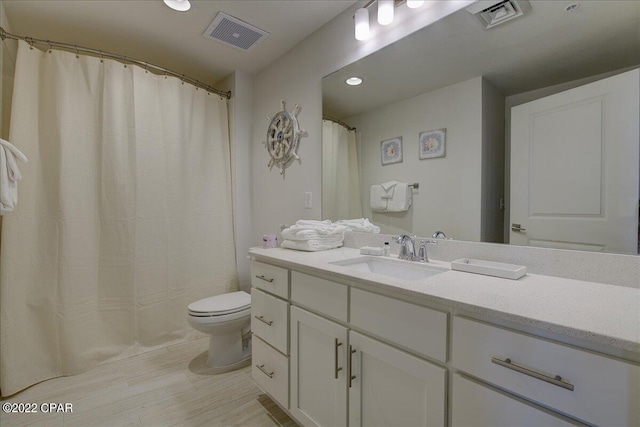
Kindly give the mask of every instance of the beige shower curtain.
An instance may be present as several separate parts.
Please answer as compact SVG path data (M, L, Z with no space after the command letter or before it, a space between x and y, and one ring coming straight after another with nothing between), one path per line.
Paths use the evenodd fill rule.
M30 158L23 166L17 212L4 217L0 261L0 388L3 395L10 395L28 386L53 377L83 372L103 362L133 355L158 346L196 336L186 321L186 306L190 301L237 289L233 234L229 150L226 100L175 79L147 73L143 69L113 61L58 51L42 52L21 42L18 52L12 110L10 140Z
M323 141L322 186L322 217L334 221L342 219L362 218L362 210L360 190L359 167L356 142L355 131L350 131L343 126L329 120L323 120L323 130L322 137Z

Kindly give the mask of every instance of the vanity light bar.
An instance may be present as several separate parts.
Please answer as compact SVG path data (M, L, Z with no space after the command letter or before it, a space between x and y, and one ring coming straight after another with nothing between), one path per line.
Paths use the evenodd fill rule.
M356 40L363 41L368 39L370 31L369 18L369 13L368 8L372 5L377 2L378 6L378 11L377 18L380 25L388 25L392 23L394 18L394 8L406 3L409 8L413 9L421 7L424 3L424 1L412 0L371 0L361 8L357 9L354 16L355 32L355 36Z

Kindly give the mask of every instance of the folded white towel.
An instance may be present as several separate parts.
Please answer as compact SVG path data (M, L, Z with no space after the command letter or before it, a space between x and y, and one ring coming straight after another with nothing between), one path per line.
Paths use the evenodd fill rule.
M411 189L407 183L397 183L394 188L393 195L391 199L389 199L387 206L387 212L402 212L408 210L412 203L412 194Z
M380 184L375 184L370 186L370 207L373 212L385 212L387 208L388 194Z
M327 239L318 240L314 239L301 241L285 240L282 242L281 247L295 250L306 251L316 251L327 250L337 248L343 246L343 237L338 237L331 239L327 238Z
M375 233L380 233L380 227L374 225L370 222L368 218L361 218L357 219L339 220L335 223L344 226L350 231L362 232Z
M22 178L21 174L17 165L16 159L23 162L27 162L26 156L10 143L4 139L0 139L0 215L4 215L13 212L18 202L18 183Z
M283 239L293 240L297 241L310 240L314 239L321 240L327 238L332 238L336 236L342 236L344 232L348 231L347 227L340 225L335 225L331 233L327 232L310 229L300 229L295 226L290 227L282 231L281 234Z
M321 221L305 220L299 220L293 225L281 231L282 239L301 241L301 240L320 239L327 237L339 236L342 237L347 228L344 226L336 224L332 224L330 220Z

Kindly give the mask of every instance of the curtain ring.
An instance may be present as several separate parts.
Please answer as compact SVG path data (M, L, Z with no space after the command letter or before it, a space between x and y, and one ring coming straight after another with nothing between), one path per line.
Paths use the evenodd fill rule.
M184 74L182 74L181 81L182 85L184 85Z
M148 73L148 68L147 70L148 66L148 63L145 63L145 73Z
M124 64L124 68L127 68L127 65L125 61ZM128 60L127 59L126 55L124 58L124 61Z
M103 63L103 53L104 52L100 51L100 62Z
M34 43L32 38L25 38L25 40L29 45L29 49L32 50L33 50L33 45Z
M76 58L79 58L78 51L78 47L76 44L75 49L75 54Z
M52 53L52 45L50 41L51 40L47 40L47 42L49 46L48 53Z
M167 73L167 69L164 69L164 79L167 79L168 74Z

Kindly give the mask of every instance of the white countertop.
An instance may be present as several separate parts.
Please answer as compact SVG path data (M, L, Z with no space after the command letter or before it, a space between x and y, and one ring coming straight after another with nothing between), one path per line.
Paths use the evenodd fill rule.
M249 254L256 259L303 271L321 274L327 277L343 278L363 286L410 296L420 300L453 308L471 311L595 343L640 354L640 289L532 274L528 274L517 281L456 271L450 271L417 281L407 281L330 264L332 262L361 256L358 249L344 248L317 252L303 252L279 248L275 249L251 248ZM432 265L449 267L449 262L431 261Z

